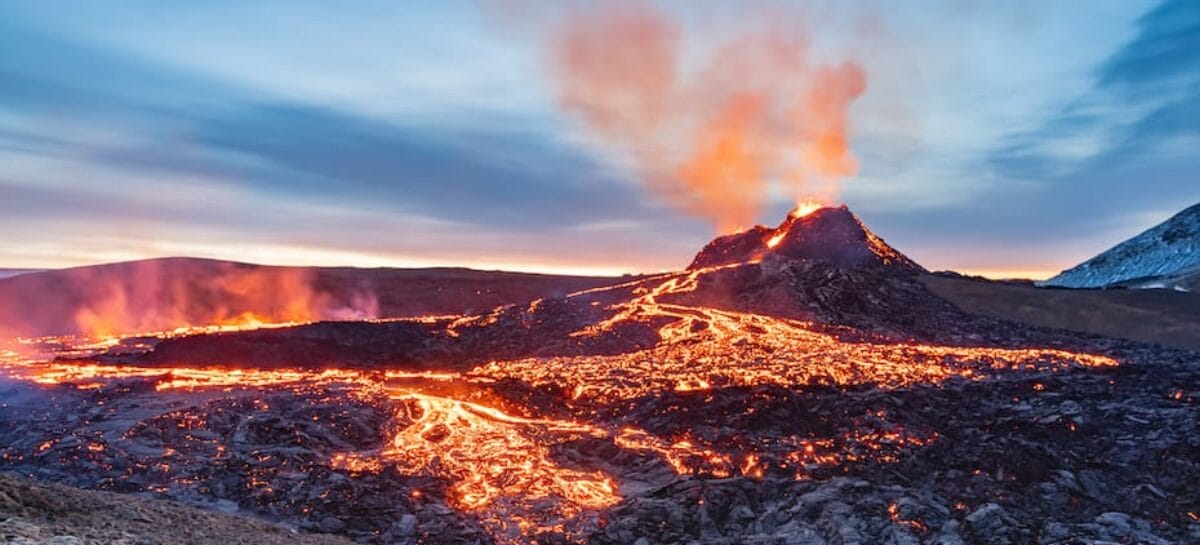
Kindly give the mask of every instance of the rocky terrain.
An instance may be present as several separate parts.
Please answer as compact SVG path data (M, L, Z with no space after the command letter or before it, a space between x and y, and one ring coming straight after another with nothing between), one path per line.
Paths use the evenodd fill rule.
M348 321L200 335L113 338L89 344L68 338L34 340L11 351L1 366L0 468L44 480L250 513L308 532L340 535L361 543L846 544L1200 543L1200 354L1077 332L1031 326L976 313L939 295L921 269L871 233L846 209L826 209L711 243L688 271L644 277L468 315L389 321ZM59 352L55 360L27 356L38 349Z
M541 537L548 543L571 535L595 543L1082 543L1091 540L1124 543L1190 543L1200 539L1196 482L1200 481L1200 377L1193 354L1156 353L1152 362L1131 362L1112 369L1005 373L984 381L958 380L900 388L762 385L660 393L631 405L597 409L572 402L568 393L503 383L475 390L465 399L488 400L535 415L641 429L653 437L689 439L718 457L753 451L758 458L734 457L730 468L694 459L679 473L662 454L630 447L617 439L566 434L551 442L550 460L557 468L603 469L620 478L623 498L557 537L552 523ZM297 388L293 385L171 394L154 390L154 379L117 381L97 390L63 385L4 407L4 467L42 479L123 492L140 492L215 508L239 509L286 522L307 531L336 533L369 543L492 543L497 535L461 509L452 480L409 473L401 463L379 467L337 465L338 452L371 452L387 445L393 429L409 425L394 406L383 395L349 396L336 385Z
M961 383L891 392L793 392L774 390L723 393L701 405L663 401L676 408L669 417L658 414L657 427L699 420L714 424L714 433L736 436L738 429L754 429L760 435L811 433L812 429L902 426L910 433L927 433L938 438L925 447L906 450L895 462L835 465L812 480L762 479L683 480L615 507L597 543L632 543L644 537L647 543L966 543L972 544L1061 543L1200 543L1200 520L1194 488L1200 468L1195 457L1199 391L1193 362L1177 366L1123 369L1108 373L1072 373L1055 376L1030 376L986 383Z
M764 259L801 260L813 259L840 266L855 267L865 266L879 269L918 272L924 269L871 232L845 205L836 208L825 207L801 215L794 211L776 228L757 226L748 230L714 239L700 251L689 266L689 270L716 266L759 261Z
M565 297L540 298L529 304L507 305L486 313L412 321L330 322L285 328L186 336L164 340L151 351L128 356L121 349L99 359L106 362L151 365L202 365L216 361L237 361L252 366L351 367L453 368L459 370L494 359L615 354L648 349L663 341L660 331L666 322L683 321L695 334L718 325L709 310L745 313L806 322L806 327L850 340L879 337L951 344L1023 347L1033 345L1091 346L1105 341L1028 327L967 312L932 292L923 280L924 269L874 235L846 207L821 209L803 217L790 217L776 228L757 227L742 233L718 238L701 250L687 271L650 276L576 292Z
M16 545L250 545L254 544L345 545L352 542L333 536L299 534L281 526L256 519L189 507L171 502L139 498L129 495L84 490L56 484L46 484L0 472L0 542Z

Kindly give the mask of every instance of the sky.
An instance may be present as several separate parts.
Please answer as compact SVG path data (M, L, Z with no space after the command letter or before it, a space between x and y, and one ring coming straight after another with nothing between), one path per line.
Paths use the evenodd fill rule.
M509 1L353 2L215 1L211 2L0 0L0 240L0 268L60 267L161 256L213 257L261 263L415 267L442 265L549 272L611 274L679 269L715 234L713 222L678 206L639 173L628 146L600 137L563 102L564 75L551 69L564 19L592 5ZM1136 234L1200 199L1200 1L909 1L907 2L811 3L663 2L653 8L676 23L691 52L767 25L775 32L802 38L820 62L852 59L865 72L865 88L848 107L850 149L859 168L837 181L836 203L844 202L886 241L930 269L949 269L994 276L1047 277ZM777 224L795 201L768 180L757 222Z

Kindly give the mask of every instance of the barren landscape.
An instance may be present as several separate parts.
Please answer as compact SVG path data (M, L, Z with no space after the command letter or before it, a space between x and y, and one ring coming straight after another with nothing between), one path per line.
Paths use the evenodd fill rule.
M1200 0L1107 0L1084 2L741 0L227 2L44 0L0 3L0 456L0 544L47 545L1200 545Z
M1197 539L1198 369L1194 353L1136 342L1037 327L968 313L936 295L922 269L870 232L845 208L824 208L760 231L714 240L686 271L632 279L474 314L191 331L91 339L73 336L27 338L7 354L2 464L10 470L70 485L159 497L276 520L303 532L330 533L369 543L849 543L1071 543L1086 540L1167 544Z

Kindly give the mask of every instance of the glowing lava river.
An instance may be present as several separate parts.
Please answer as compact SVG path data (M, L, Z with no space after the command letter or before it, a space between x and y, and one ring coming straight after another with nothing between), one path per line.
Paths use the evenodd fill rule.
M1200 372L1192 353L1012 323L966 313L930 292L919 279L926 271L872 234L846 208L823 208L713 240L685 271L648 276L474 314L391 319L268 325L261 321L95 338L69 336L14 339L0 348L0 470L73 486L153 496L277 521L298 531L331 534L370 544L496 544L969 543L1169 542L1200 531L1195 493Z
M737 392L741 400L724 408L747 418L811 387L893 389L955 381L978 381L1006 371L1040 376L1065 369L1116 366L1113 358L1054 349L969 348L900 342L844 341L800 321L726 310L660 303L665 294L690 291L696 273L675 275L628 302L610 306L611 318L574 331L573 336L593 336L627 321L657 324L660 342L651 348L622 354L523 358L486 362L461 371L239 368L215 362L209 367L160 367L97 363L86 356L118 347L133 351L150 349L156 339L188 332L103 339L22 339L5 352L2 371L8 379L42 386L5 404L6 419L22 430L2 453L4 465L37 470L83 486L150 492L195 503L217 502L294 521L303 528L348 533L355 536L437 542L439 532L521 544L542 535L578 542L605 526L604 512L626 500L682 480L806 480L857 463L888 464L939 439L933 426L910 427L876 405L843 416L844 426L796 423L789 431L762 426L723 432L705 416L688 416L688 409L716 407L723 392ZM376 494L394 503L374 513L368 498ZM416 513L414 523L393 527L407 513ZM495 318L456 319L456 325Z

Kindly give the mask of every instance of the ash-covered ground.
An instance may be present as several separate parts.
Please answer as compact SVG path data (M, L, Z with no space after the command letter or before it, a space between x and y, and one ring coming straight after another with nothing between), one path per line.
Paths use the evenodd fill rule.
M1200 543L1200 354L1028 326L963 313L917 280L919 270L846 213L787 223L710 245L696 268L467 316L407 321L324 323L298 327L164 339L140 337L88 345L72 338L30 341L7 355L0 421L0 468L47 481L186 502L214 510L248 513L313 533L337 534L362 543L690 543L939 544ZM69 357L51 361L27 356L39 343ZM813 233L818 219L835 225Z

